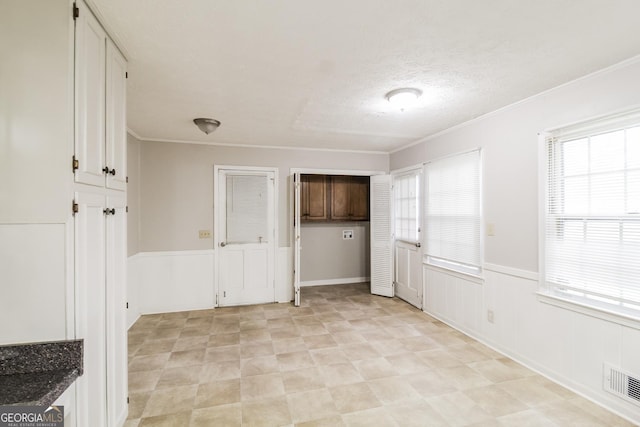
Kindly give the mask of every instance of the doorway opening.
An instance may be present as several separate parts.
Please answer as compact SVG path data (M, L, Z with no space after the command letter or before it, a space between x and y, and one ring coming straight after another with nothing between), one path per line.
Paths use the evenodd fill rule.
M388 211L376 215L377 198L372 192L377 179L389 176L374 172L360 172L326 170L320 171L292 171L293 192L294 258L294 305L300 305L302 289L308 286L331 285L345 285L357 283L368 283L372 277L379 280L381 266L385 277L381 280L388 283L388 289L392 288L391 272L392 268L392 246L390 242L390 232L375 233L371 225L383 218L390 222L390 200L384 205ZM372 237L381 234L387 235L386 256L379 257L379 246ZM381 294L375 286L370 286L372 293ZM380 262L372 263L373 258ZM393 296L386 292L382 295ZM391 230L387 223L386 230Z

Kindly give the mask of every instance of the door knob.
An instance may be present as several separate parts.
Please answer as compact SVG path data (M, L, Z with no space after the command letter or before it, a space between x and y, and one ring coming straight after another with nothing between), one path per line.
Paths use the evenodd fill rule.
M225 247L226 245L226 243L224 242L220 242L220 247Z

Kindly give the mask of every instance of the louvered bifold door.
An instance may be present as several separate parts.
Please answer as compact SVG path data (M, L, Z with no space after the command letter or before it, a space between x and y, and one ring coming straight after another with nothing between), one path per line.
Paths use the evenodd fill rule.
M371 294L393 297L393 250L391 204L392 199L391 184L391 175L371 176L370 183L370 211L371 279Z

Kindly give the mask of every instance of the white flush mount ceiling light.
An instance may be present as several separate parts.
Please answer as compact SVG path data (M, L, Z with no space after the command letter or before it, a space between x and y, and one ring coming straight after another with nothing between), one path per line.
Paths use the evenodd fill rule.
M415 105L418 99L422 94L421 90L414 88L401 88L390 91L386 95L386 99L395 107L403 111L407 108L411 107Z
M208 135L210 133L216 130L221 124L221 122L217 120L209 118L197 118L192 121L198 126L201 131Z

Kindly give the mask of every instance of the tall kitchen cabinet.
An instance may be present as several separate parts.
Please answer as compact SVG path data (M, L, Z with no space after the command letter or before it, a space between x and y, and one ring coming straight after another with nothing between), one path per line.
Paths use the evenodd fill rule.
M126 60L83 1L78 1L75 6L75 129L73 165L74 173L74 245L76 337L84 339L84 375L77 380L77 414L79 426L119 426L124 423L127 413L126 250L126 110Z
M126 200L125 99L126 61L82 0L23 0L0 2L0 155L0 344L84 339L84 373L60 397L57 403L65 406L65 427L122 426L127 415L127 359L125 313Z

